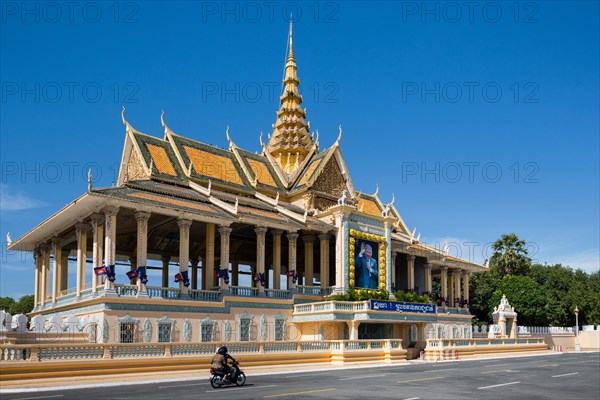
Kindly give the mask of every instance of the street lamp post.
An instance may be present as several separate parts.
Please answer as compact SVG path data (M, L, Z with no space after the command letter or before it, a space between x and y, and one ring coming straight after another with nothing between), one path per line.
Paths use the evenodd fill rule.
M579 311L577 305L574 311L576 318L576 325L575 330L576 328L576 333L575 352L580 352L580 345L578 331L579 331L578 318Z

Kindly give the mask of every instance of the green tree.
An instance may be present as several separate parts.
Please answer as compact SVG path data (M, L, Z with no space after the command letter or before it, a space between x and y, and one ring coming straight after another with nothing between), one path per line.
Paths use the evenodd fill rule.
M491 298L491 304L499 305L502 295L506 295L510 304L518 314L517 319L519 325L528 326L548 326L548 302L544 287L537 282L532 278L528 276L510 275L505 275L501 281L497 289L493 294Z
M493 248L494 252L489 263L495 265L500 276L511 275L525 275L529 272L531 264L531 259L527 256L528 252L525 247L526 243L524 240L520 240L515 233L503 234L500 239L493 243Z
M0 311L4 311L10 313L11 313L11 309L14 307L15 301L13 298L9 297L0 297Z
M21 314L28 314L33 310L34 306L34 295L27 295L21 297L14 305L11 312L12 315Z

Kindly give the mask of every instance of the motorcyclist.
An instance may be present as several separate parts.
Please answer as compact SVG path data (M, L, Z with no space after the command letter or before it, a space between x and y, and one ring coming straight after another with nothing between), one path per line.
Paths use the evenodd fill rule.
M226 346L222 346L217 349L217 353L212 357L211 367L219 373L222 373L226 375L229 374L232 382L235 382L237 378L237 368L228 366L228 361L231 360L234 362L238 362L229 354Z

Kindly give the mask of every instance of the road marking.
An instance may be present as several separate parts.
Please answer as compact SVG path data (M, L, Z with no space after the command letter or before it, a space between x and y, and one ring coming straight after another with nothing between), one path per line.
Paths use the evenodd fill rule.
M345 378L339 379L340 381L349 380L359 379L368 378L378 377L382 376L386 376L388 374L379 374L377 375L372 375L360 376Z
M335 388L330 388L326 389L314 390L307 391L288 393L279 394L264 396L264 398L269 398L280 397L296 395L313 393L338 390Z
M192 384L182 384L178 385L160 386L158 387L159 389L166 388L182 387L189 386L208 385L210 383L194 383Z
M261 388L274 387L279 385L275 385L255 386L247 386L245 385L241 387L227 388L225 388L226 391L243 390L256 389ZM208 390L205 392L210 393L214 393L214 390Z
M488 365L484 366L485 368L490 367L505 366L510 364L491 364L493 365Z
M421 398L417 397L412 397L414 398L403 399L406 400L418 400Z
M429 378L419 378L410 380L406 380L395 382L398 383L404 383L421 381L432 380L440 379L444 379L446 377L433 377Z
M453 371L456 369L454 368L448 368L444 369L434 369L426 371L422 371L427 373L431 372L448 371Z
M551 367L555 367L560 365L558 364L545 364L543 365L537 366L537 368Z
M489 374L503 372L511 372L513 371L509 369L507 370L503 370L487 371L481 372L481 374Z
M322 376L323 374L324 373L320 373L318 374L309 374L293 375L289 375L285 377L287 378L304 377L318 376Z
M46 396L32 397L16 399L14 400L27 400L42 399L55 398L60 397L64 397L64 395L52 395L50 396Z
M484 363L497 362L497 360L483 360L485 361L480 361L480 363Z
M587 363L594 362L598 362L598 360L589 360L585 361L581 361L577 363Z
M567 376L578 374L578 372L573 372L575 373L570 373L558 375L552 376L552 378L562 377Z
M509 385L518 384L522 382L518 381L516 382L512 382L500 384L487 386L477 388L480 389L485 389L499 387Z

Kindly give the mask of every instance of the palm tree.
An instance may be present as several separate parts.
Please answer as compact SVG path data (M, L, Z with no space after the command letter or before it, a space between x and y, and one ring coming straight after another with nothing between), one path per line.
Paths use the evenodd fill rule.
M492 264L495 264L501 276L508 275L524 275L528 273L531 265L531 260L528 256L528 252L525 247L526 243L524 240L520 240L514 232L509 234L503 234L500 239L493 243L493 247L494 253L492 257Z

